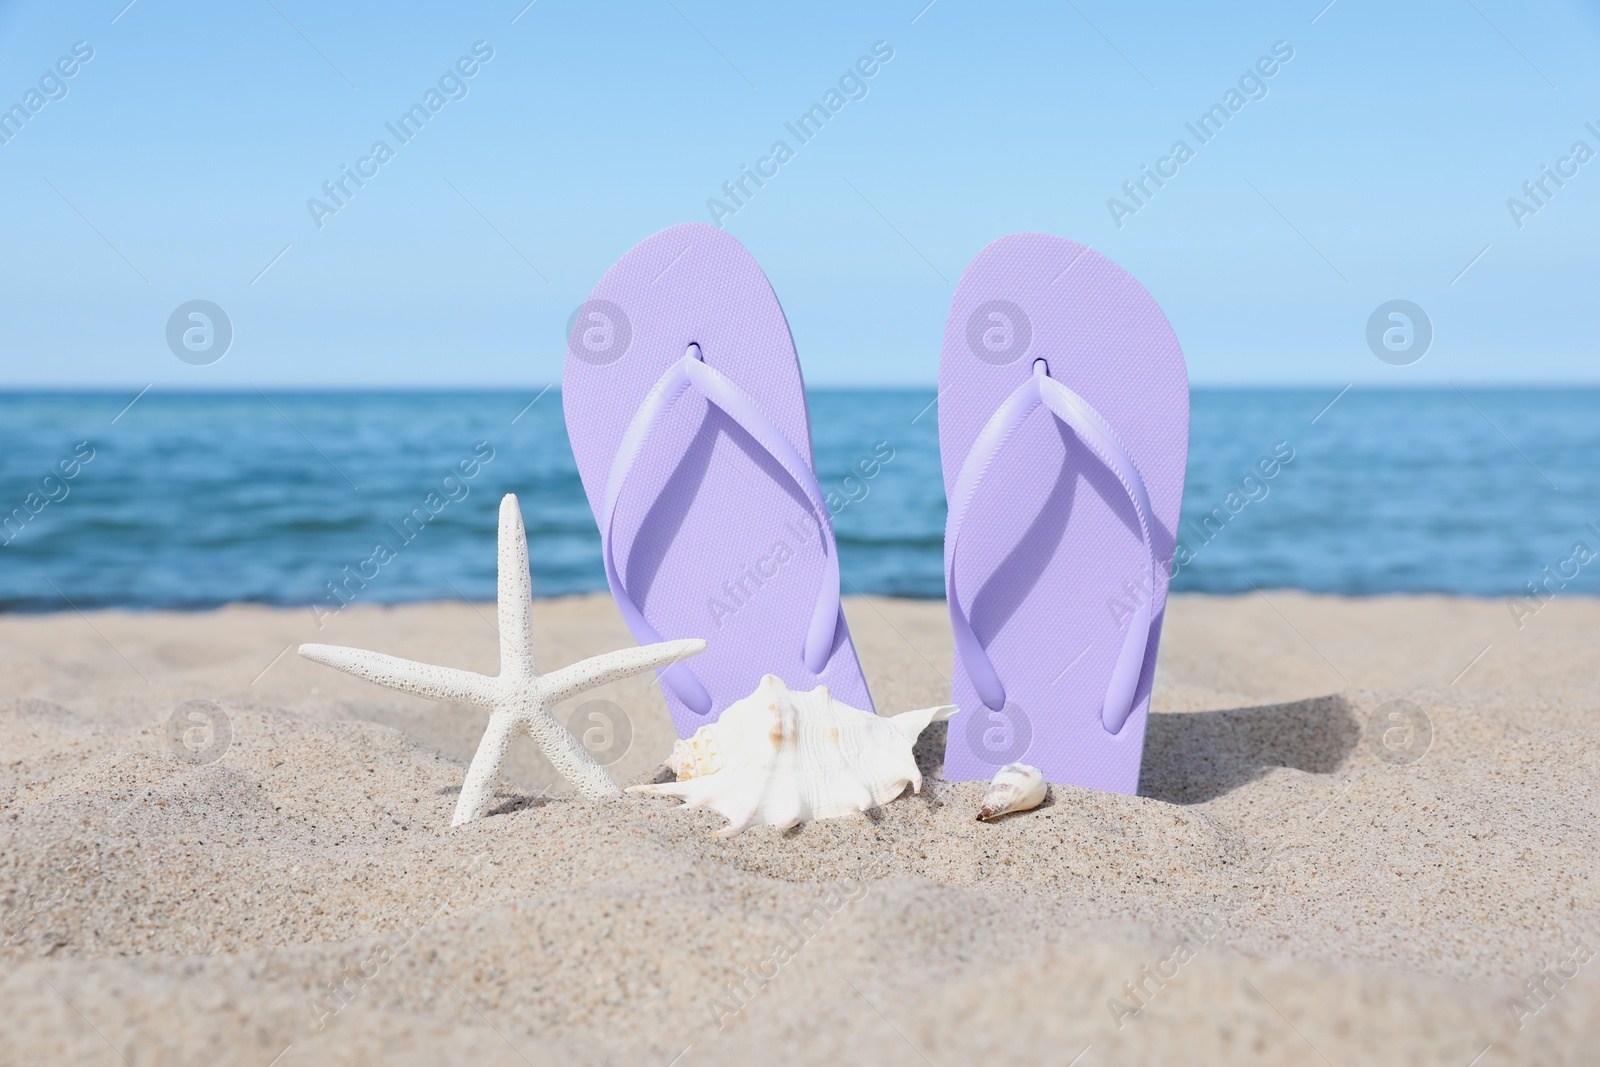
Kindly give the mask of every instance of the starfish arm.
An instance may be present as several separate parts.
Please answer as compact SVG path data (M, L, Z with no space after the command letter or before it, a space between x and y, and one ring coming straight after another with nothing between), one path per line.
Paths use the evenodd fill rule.
M681 639L621 650L586 659L542 676L537 682L546 707L552 707L575 695L611 682L670 665L704 650L707 644L702 639Z
M525 526L518 499L514 494L505 494L500 504L498 544L498 590L497 603L501 658L501 676L524 681L538 676L534 668L532 623L533 597Z
M494 782L498 777L506 753L519 723L519 717L513 712L498 709L491 716L480 743L466 774L452 820L452 826L457 826L482 816L492 802Z
M542 710L528 719L528 732L557 772L576 788L580 794L589 799L604 799L621 795L621 790L574 736L550 715Z
M300 656L364 679L399 690L443 701L487 707L495 707L499 692L498 680L471 672L426 664L360 649L322 644L302 644L298 650Z

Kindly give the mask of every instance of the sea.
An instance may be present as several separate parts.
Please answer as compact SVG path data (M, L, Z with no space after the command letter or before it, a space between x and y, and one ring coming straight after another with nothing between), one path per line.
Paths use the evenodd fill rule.
M0 610L20 613L98 608L203 609L232 602L335 607L327 588L359 568L370 574L377 541L394 548L353 596L369 603L494 599L497 500L515 491L524 505L536 592L551 596L605 589L597 531L570 452L557 389L462 392L277 391L187 392L157 389L108 392L0 391ZM1172 582L1175 590L1226 594L1288 588L1334 594L1441 593L1510 598L1600 592L1600 388L1341 389L1336 386L1299 389L1195 388L1181 540L1191 549ZM942 539L946 509L937 443L937 404L931 389L810 391L816 469L834 511L844 591L921 598L943 596Z

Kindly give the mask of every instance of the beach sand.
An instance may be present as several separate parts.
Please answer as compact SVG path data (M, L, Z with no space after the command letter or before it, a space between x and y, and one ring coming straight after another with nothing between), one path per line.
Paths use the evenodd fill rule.
M869 816L712 839L721 817L637 795L606 804L575 799L524 738L509 766L498 814L455 830L448 822L486 713L396 694L299 659L288 647L307 640L346 644L493 673L497 656L492 605L353 606L318 631L308 612L240 606L198 614L100 612L0 618L0 882L4 920L0 1064L815 1064L1495 1064L1600 1062L1600 686L1600 601L1560 599L1517 626L1505 603L1440 597L1339 598L1271 591L1245 597L1176 596L1169 605L1139 797L1053 786L1046 807L986 825L974 821L983 784L938 781L941 725L918 746L926 784ZM880 712L945 702L952 644L942 603L851 599L845 609ZM608 597L540 601L536 653L545 670L632 643ZM652 678L593 693L627 710L634 740L611 770L622 783L659 779L673 733ZM192 699L219 703L232 738L208 764L181 761L168 744L167 717ZM1392 699L1415 704L1410 750L1401 719L1369 731L1367 717Z

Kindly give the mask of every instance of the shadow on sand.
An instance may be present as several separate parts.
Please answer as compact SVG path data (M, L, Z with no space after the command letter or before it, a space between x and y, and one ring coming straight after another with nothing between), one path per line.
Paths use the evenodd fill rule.
M1335 772L1361 741L1363 720L1344 696L1331 695L1284 704L1203 712L1155 713L1149 717L1138 795L1173 804L1195 804L1214 799L1282 766L1320 775ZM913 755L925 779L941 779L948 723L931 723L914 744ZM636 780L658 782L675 780L664 767Z
M1195 804L1216 798L1280 767L1322 774L1335 772L1358 744L1362 733L1361 718L1343 696L1332 695L1284 704L1204 712L1151 714L1147 729L1139 795L1175 804Z

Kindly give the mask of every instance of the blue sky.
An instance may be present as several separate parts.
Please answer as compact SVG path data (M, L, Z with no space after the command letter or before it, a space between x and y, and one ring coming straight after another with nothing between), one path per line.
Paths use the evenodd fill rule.
M0 4L0 107L21 102L80 40L94 51L0 150L0 191L7 206L0 386L538 386L559 376L566 318L612 261L657 228L713 216L706 202L784 139L795 155L723 225L757 255L785 305L811 384L932 384L947 305L965 264L987 241L1016 230L1048 230L1090 244L1141 278L1173 320L1195 383L1600 382L1594 326L1600 289L1600 158L1581 166L1519 229L1506 203L1581 140L1600 152L1599 5L1492 0L1206 5L897 3L740 5L660 0L606 6L559 0L417 4L98 2ZM1372 309L1396 297L1420 304L1434 325L1433 349L1409 367L1379 362L1363 339ZM221 305L235 330L228 356L209 367L179 362L164 341L169 314L196 297ZM785 130L879 42L894 53L808 144ZM385 130L479 42L494 51L409 144ZM1294 53L1205 145L1186 129L1279 42ZM320 229L306 203L382 138L395 153ZM1195 154L1119 228L1106 204L1181 139Z

